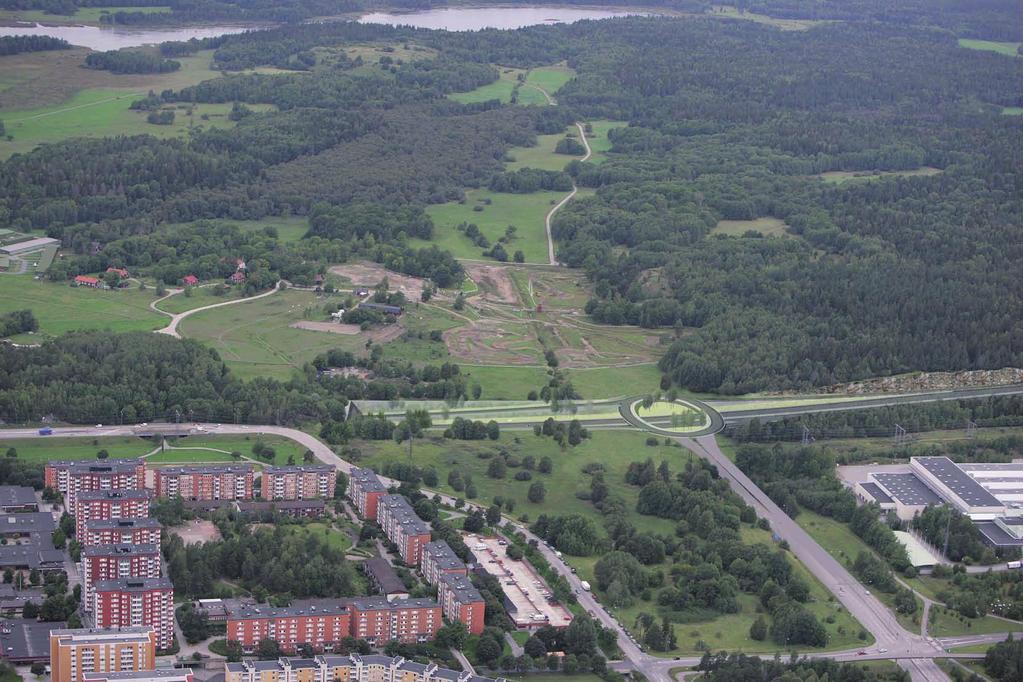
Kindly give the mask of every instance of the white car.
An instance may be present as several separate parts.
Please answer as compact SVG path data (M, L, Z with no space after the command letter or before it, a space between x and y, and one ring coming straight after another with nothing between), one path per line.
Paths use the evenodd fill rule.
M101 428L104 426L101 423L100 424L96 424L95 428Z

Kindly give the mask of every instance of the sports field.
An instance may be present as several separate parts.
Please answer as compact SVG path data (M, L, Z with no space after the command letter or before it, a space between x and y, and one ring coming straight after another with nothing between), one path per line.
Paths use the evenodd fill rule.
M22 342L41 341L40 337L53 336L77 329L107 329L118 332L156 329L164 325L167 318L149 309L148 304L156 298L153 287L141 292L135 286L117 290L103 290L84 287L72 287L67 284L35 279L29 276L12 276L0 276L0 314L30 307L39 322L39 331L35 336L22 335L15 340Z

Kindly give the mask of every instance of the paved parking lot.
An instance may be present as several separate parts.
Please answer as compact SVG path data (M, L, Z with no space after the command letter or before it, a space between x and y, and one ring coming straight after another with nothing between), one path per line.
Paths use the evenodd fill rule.
M506 547L498 537L481 537L469 534L465 541L475 556L478 564L490 574L498 578L506 595L513 605L515 613L508 613L519 628L537 628L548 625L558 628L567 627L573 616L562 604L549 602L553 595L543 579L526 560L513 561L506 556Z

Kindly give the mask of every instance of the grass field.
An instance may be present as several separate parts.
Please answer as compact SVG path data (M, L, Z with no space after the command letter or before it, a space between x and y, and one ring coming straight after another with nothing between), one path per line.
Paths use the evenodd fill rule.
M507 156L514 160L506 163L506 170L513 171L523 168L530 168L554 171L564 170L565 166L576 157L555 153L554 149L558 141L564 138L563 133L537 136L538 145L532 147L516 147L509 149Z
M130 12L137 12L149 14L158 13L169 13L172 9L168 6L114 6L112 7L80 7L72 15L58 14L52 14L39 10L8 10L0 11L0 20L7 21L33 22L49 25L100 25L102 15L119 11Z
M53 336L77 329L107 329L118 332L156 329L164 325L167 318L149 309L148 304L157 297L153 288L142 291L132 287L118 290L101 290L82 287L72 287L64 283L56 283L25 276L0 276L0 314L30 307L39 322L39 331L34 336L22 335L15 339L21 342L41 341L41 337Z
M11 447L16 448L20 462L41 463L54 459L94 459L99 450L106 449L111 458L126 458L137 457L150 453L160 445L158 441L130 436L88 438L53 438L5 439L0 431L0 450L4 453ZM301 462L305 448L296 442L276 435L252 436L216 436L204 435L175 439L173 446L183 448L202 448L171 450L153 455L148 461L155 464L222 461L231 461L230 452L237 451L248 457L255 458L251 448L258 438L276 450L275 464L285 464L290 456L294 456L297 462Z
M231 104L208 104L180 105L175 108L175 119L172 125L155 125L147 122L147 112L130 110L130 104L146 92L130 89L88 89L77 93L68 101L58 105L9 113L4 120L7 134L13 136L13 140L0 143L0 154L7 156L30 151L41 143L53 142L73 137L98 137L145 134L163 138L185 138L191 130L201 128L223 128L235 125L227 116L231 109ZM268 110L269 105L252 105L253 110Z
M907 177L930 176L942 173L941 169L925 166L916 169L900 171L829 171L819 175L826 183L839 185L854 182L864 182L893 177Z
M770 641L758 642L749 637L749 628L760 614L759 601L755 595L740 593L738 600L742 610L738 613L720 615L706 619L695 614L690 622L676 623L674 627L679 646L675 651L653 654L659 656L671 656L679 654L699 654L706 647L713 651L742 651L746 653L771 653L778 651L784 655L787 651ZM811 589L811 601L806 605L823 623L829 635L828 649L842 649L868 645L873 639L858 640L859 624L839 603L832 598L820 582L790 555L787 555L795 574L803 578ZM636 636L635 624L640 612L657 613L656 598L648 602L640 602L628 609L612 609L620 622ZM593 568L597 557L578 558L570 556L569 561L576 568L580 577L593 582ZM745 542L772 545L770 532L744 527L742 533ZM834 620L829 624L825 619Z
M171 296L156 304L158 308L169 313L179 313L205 306L237 299L241 297L242 288L236 287L231 288L222 296L213 295L213 286L199 286L191 289L188 296L184 292Z
M496 99L505 104L511 103L512 94L515 90L518 83L517 79L522 70L503 67L497 67L500 73L498 80L470 91L461 93L454 93L447 95L451 99L466 104L476 103Z
M711 10L710 16L732 19L740 19L762 24L789 31L799 31L806 30L816 25L827 22L818 20L790 19L783 19L771 17L767 15L744 11L732 6L724 5L714 5Z
M294 525L286 527L294 534L301 534L305 536L317 536L326 541L327 545L346 553L352 546L352 541L348 535L334 527L322 522L315 522L304 525Z
M236 375L246 379L262 376L285 379L294 371L323 351L353 343L356 337L292 328L290 324L305 319L319 319L325 299L307 291L287 290L262 299L198 313L183 320L178 328L183 337L196 339L217 350L222 358ZM308 317L307 309L315 313L315 317Z
M765 236L788 236L787 226L783 220L770 217L763 217L752 220L722 220L711 230L711 235L720 234L731 236L741 236L750 230Z
M425 209L435 223L434 239L430 240L410 240L411 245L420 246L435 244L442 249L450 250L456 258L483 259L482 250L455 227L463 222L476 224L493 245L509 225L517 227L516 238L504 246L510 257L517 249L524 252L526 262L537 263L546 263L548 259L544 218L554 203L564 197L564 193L544 191L528 194L516 194L498 193L483 189L467 190L465 203L453 202L429 206ZM477 206L482 207L483 211L474 211Z
M570 80L575 76L575 71L568 66L560 66L541 67L530 70L526 78L526 86L520 89L519 101L523 104L547 104L548 100L543 93L555 99L556 93ZM538 98L530 93L540 94ZM527 97L529 101L524 101Z
M627 122L603 120L599 120L590 122L592 132L587 139L591 149L592 154L589 163L599 164L607 159L607 154L610 150L612 146L611 142L608 137L609 131L616 128L627 127Z
M958 43L960 47L976 50L989 51L1008 56L1016 57L1020 56L1019 50L1023 43L1017 42L1002 42L971 39L959 39Z
M143 95L151 89L157 92L169 88L178 88L221 76L220 72L209 69L213 50L200 51L191 56L176 59L182 64L179 70L164 74L116 74L106 71L81 68L88 50L81 48L68 50L28 53L0 57L0 110L6 123L13 119L22 118L26 110L31 111L45 107L64 108L74 96L94 89L118 91L122 94L139 93ZM125 109L131 102L126 97L122 102Z
M656 463L665 458L677 472L691 454L679 448L660 445L653 447L645 445L646 434L628 431L595 431L577 447L562 451L552 438L534 436L532 431L505 431L497 442L456 441L433 437L414 441L412 460L418 466L433 466L439 473L439 491L457 496L461 494L447 485L448 472L454 470L470 474L479 492L478 501L489 501L496 495L516 500L514 515L528 514L531 519L555 509L562 514L578 513L600 522L600 515L592 505L576 497L575 493L589 489L589 477L580 471L587 463L599 462L606 467L605 478L625 500L627 509L634 509L639 488L624 485L624 476L630 462L651 457ZM538 461L544 456L550 456L554 464L551 474L532 473L532 481L514 481L514 474L520 469L510 468L506 479L495 480L485 475L490 459L479 457L480 453L491 456L503 449L516 458L531 454ZM379 441L362 441L354 445L360 452L360 464L379 468L389 461L408 462L408 445ZM674 522L630 512L629 519L638 529L661 533L674 533ZM542 481L547 490L546 500L538 505L527 500L528 487L535 481Z
M1023 107L1003 107L1001 111L1001 115L1023 116Z

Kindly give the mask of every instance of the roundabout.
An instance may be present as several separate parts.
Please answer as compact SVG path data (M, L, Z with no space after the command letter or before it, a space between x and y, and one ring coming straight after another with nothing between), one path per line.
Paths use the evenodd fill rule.
M633 426L659 435L671 437L696 437L710 435L720 432L724 427L724 419L718 412L704 403L693 399L657 400L651 401L647 398L632 397L624 400L619 404L619 411L622 417Z

